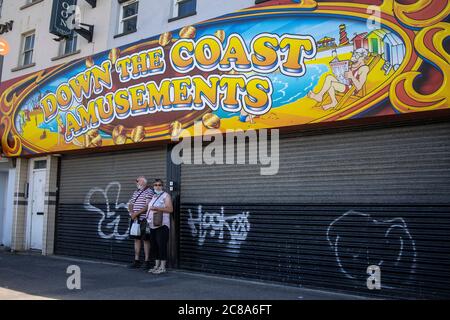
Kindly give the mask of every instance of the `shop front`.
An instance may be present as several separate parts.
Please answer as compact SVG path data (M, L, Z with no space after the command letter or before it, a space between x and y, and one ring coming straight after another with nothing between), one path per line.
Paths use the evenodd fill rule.
M378 128L360 128L342 132L335 130L320 134L286 134L280 138L280 172L273 176L261 176L259 165L182 165L181 174L180 268L293 284L300 286L325 288L369 295L415 297L447 296L448 240L449 227L448 180L450 123L440 123ZM380 265L384 290L369 293L366 285L368 265Z
M57 209L55 249L56 254L114 261L128 262L133 260L133 241L128 241L129 216L128 218L127 204L135 188L137 177L144 175L150 178L166 178L166 149L160 146L155 148L147 148L136 151L123 151L110 153L90 154L82 156L63 156L61 159L59 200Z
M18 159L18 169L28 170L28 176L17 176L18 191L43 171L42 210L28 208L34 193L24 194L23 206L43 216L43 252L78 257L127 262L133 258L133 244L128 238L129 221L126 207L138 176L164 179L175 203L170 242L171 266L183 269L285 283L291 285L338 290L372 296L431 297L449 297L450 234L450 109L446 89L449 71L448 54L442 46L450 28L443 21L450 11L447 1L433 3L433 10L420 5L410 6L387 2L380 7L379 24L366 24L374 15L364 4L273 1L78 60L1 84L2 151L9 157ZM245 133L248 139L232 141L232 149L222 148L219 159L217 137L227 137L231 130ZM381 289L370 290L367 280L369 267L381 270ZM193 136L195 141L182 151L189 161L174 161L174 149ZM214 154L214 161L196 161L198 139L203 154ZM247 160L256 155L257 161L234 161L241 150ZM262 149L263 134L268 132L269 150ZM38 162L43 156L47 165ZM262 170L270 165L274 171Z

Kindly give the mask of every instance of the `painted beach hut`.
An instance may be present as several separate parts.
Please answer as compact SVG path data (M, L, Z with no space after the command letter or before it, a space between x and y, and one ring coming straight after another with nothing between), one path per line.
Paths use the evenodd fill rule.
M395 71L400 65L402 63L405 56L406 49L404 44L399 37L391 33L387 33L383 38L384 48L384 52L383 57L387 64L394 68Z
M362 48L369 50L368 44L368 40L366 37L368 33L366 32L362 32L364 33L357 34L352 38L353 48L355 50Z
M371 31L367 36L368 46L369 52L375 55L382 55L384 52L384 44L383 40L388 31L387 31L383 29L378 29Z

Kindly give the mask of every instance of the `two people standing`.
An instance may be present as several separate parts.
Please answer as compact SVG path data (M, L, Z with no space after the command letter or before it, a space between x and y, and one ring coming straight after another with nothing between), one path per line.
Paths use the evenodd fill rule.
M163 190L164 184L161 179L155 179L153 185L153 189L148 187L146 177L140 177L136 180L138 189L134 192L129 204L129 210L132 221L139 219L141 226L141 236L137 237L129 236L135 240L135 260L131 266L133 268L139 268L141 265L139 259L141 246L141 242L144 242L144 249L145 261L143 266L144 270L148 270L150 273L159 274L166 272L167 252L167 247L169 239L170 220L170 216L173 212L173 208L171 196ZM155 265L151 269L150 260L155 260ZM142 204L145 200L145 205Z

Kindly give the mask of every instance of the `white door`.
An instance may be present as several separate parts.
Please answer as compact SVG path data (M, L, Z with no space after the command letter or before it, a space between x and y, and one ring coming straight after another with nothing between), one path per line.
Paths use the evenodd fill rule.
M31 239L30 248L33 249L42 250L43 238L43 229L45 197L45 184L46 170L40 170L38 171L33 171L32 191L31 200Z

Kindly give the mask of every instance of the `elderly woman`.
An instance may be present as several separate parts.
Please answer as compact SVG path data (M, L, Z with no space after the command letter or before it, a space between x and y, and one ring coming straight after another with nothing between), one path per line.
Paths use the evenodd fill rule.
M173 208L171 196L162 189L164 185L162 179L156 179L153 185L154 195L149 204L147 215L148 224L151 229L150 236L151 256L155 261L155 265L153 269L149 270L150 273L157 274L166 273L166 266L168 246L170 222L170 216L173 211Z

